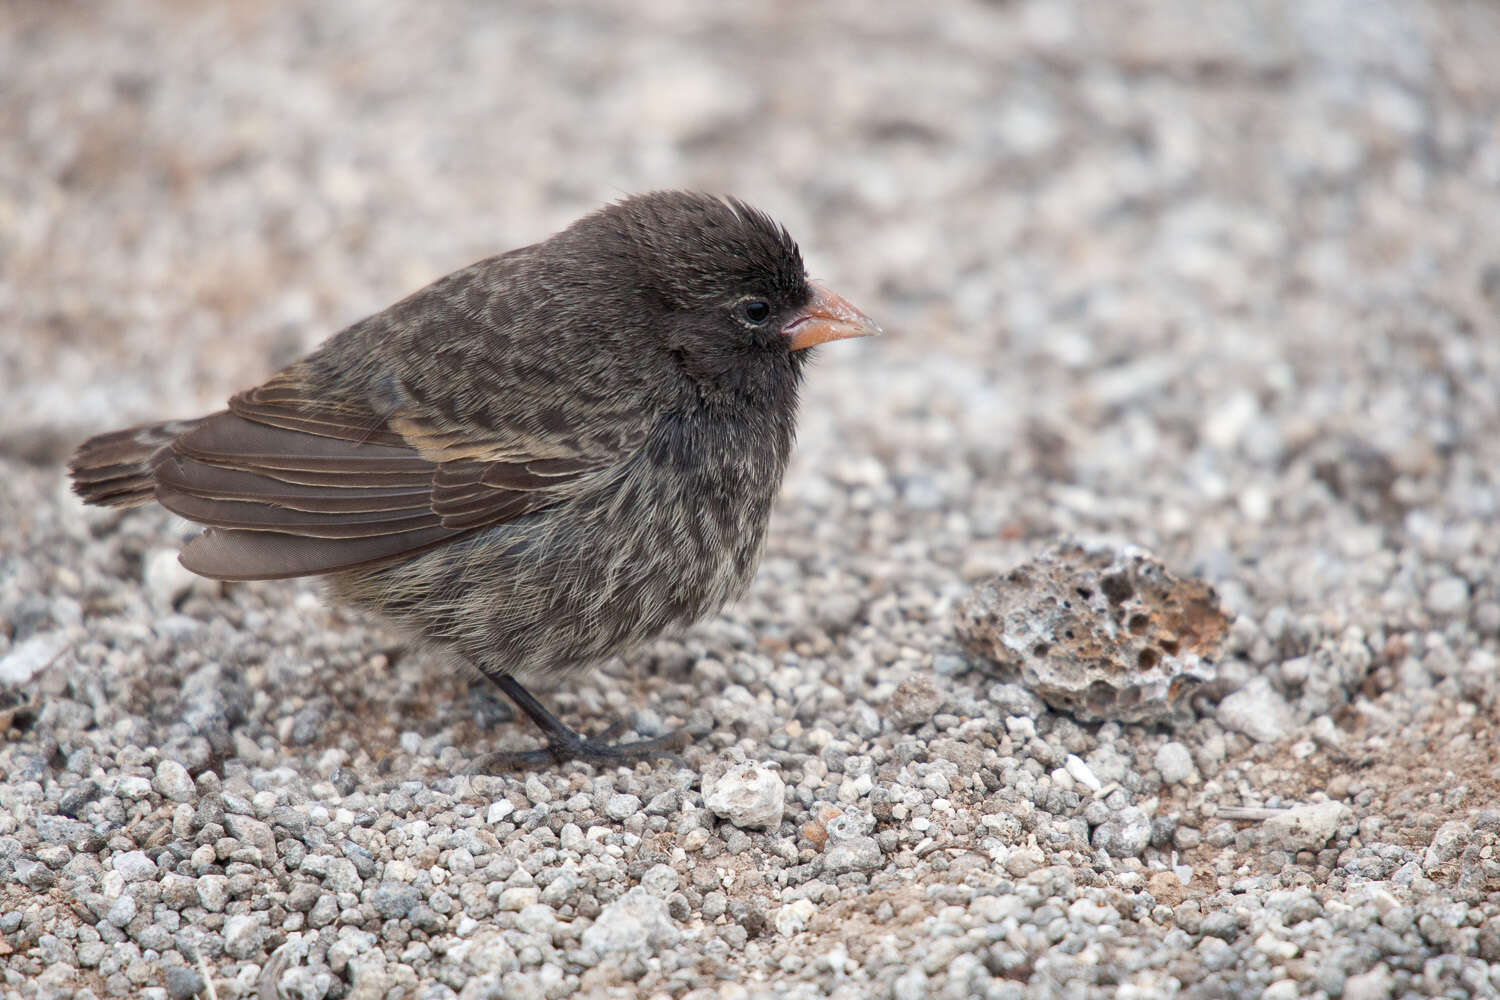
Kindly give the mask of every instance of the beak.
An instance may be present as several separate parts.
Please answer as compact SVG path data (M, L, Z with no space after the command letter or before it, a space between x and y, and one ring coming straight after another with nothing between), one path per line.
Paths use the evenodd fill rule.
M817 284L812 284L813 295L808 304L794 314L780 330L793 352L834 340L879 335L882 331L872 320L846 300Z

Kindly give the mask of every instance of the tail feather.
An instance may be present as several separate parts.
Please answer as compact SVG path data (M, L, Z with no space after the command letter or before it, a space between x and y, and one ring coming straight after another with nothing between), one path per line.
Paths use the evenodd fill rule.
M115 507L138 506L154 499L154 476L156 468L169 454L172 440L199 425L200 420L178 420L138 426L96 436L81 444L70 459L69 466L74 491L87 503Z

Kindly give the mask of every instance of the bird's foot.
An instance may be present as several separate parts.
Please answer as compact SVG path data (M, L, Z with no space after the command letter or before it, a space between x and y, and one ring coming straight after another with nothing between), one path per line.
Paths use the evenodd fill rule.
M592 738L569 729L547 732L547 745L533 750L489 753L475 761L474 770L488 772L533 766L560 765L573 760L600 766L611 766L642 760L664 759L685 766L677 751L686 743L686 734L681 730L675 730L659 737L627 742L610 742L624 728L617 723L598 738Z
M528 691L510 675L485 672L486 676L504 692L542 731L547 744L536 750L493 753L480 758L472 765L475 771L567 763L576 760L598 765L611 766L649 758L666 758L682 766L686 766L675 751L684 745L686 736L680 729L656 738L622 743L610 742L625 728L618 722L596 739L585 736L573 730L551 713Z

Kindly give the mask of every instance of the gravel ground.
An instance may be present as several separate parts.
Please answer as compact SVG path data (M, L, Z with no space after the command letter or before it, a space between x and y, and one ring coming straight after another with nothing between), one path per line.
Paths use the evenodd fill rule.
M847 4L196 4L124 0L0 7L0 711L0 980L5 997L192 997L210 976L216 997L1218 997L1493 996L1500 992L1500 575L1500 76L1500 8L1473 1ZM886 325L887 338L825 349L806 396L800 443L753 593L717 618L546 697L572 724L593 730L623 716L643 735L683 724L697 737L684 765L472 776L470 761L535 739L481 683L375 623L323 604L313 581L223 586L185 576L172 557L187 529L159 512L86 511L68 496L59 464L79 437L133 420L202 412L360 316L473 259L538 238L620 193L678 186L734 192L778 215L800 239L814 272ZM1080 722L987 673L956 637L953 612L970 588L1072 534L1122 538L1214 588L1233 619L1216 677L1173 723Z

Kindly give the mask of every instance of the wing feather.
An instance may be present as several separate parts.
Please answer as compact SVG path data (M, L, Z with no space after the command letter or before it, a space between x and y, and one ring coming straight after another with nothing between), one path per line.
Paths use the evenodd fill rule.
M538 441L534 433L473 433L460 449L460 435L429 414L398 414L384 421L370 407L361 412L346 403L334 406L309 397L306 380L285 372L264 387L235 396L228 411L205 418L177 438L154 472L155 495L163 506L209 529L185 548L181 561L195 572L222 579L262 579L349 570L406 557L462 535L570 499L628 457L645 437L645 426L616 437L611 446L588 453L564 436Z
M415 532L356 539L323 539L275 532L222 530L210 528L186 545L180 556L181 563L191 571L212 578L237 581L286 578L363 568L410 556L451 540L456 534L449 529L438 527Z
M148 487L163 505L207 527L183 552L182 563L199 574L225 579L259 579L336 572L403 558L471 532L570 500L606 481L641 448L653 418L634 404L629 384L600 386L617 369L591 367L585 394L568 355L524 348L551 343L551 302L535 248L524 248L455 273L336 335L310 356L231 399L227 410L185 425L153 454L135 440L102 439L82 488L116 502L137 502ZM483 395L453 392L478 369L484 373Z

